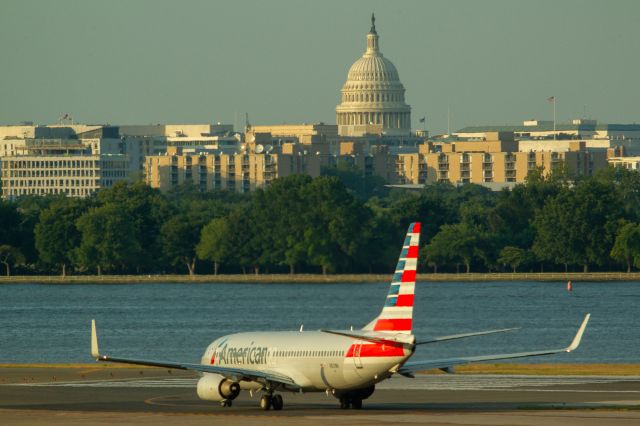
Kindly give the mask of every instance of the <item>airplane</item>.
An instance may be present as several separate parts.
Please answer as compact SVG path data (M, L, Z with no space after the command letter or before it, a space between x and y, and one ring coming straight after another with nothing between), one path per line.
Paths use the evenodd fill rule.
M335 330L323 329L316 331L278 331L249 332L226 335L215 340L206 349L199 364L143 359L113 357L99 353L96 321L92 319L91 354L96 361L133 364L196 371L201 376L197 384L197 395L203 400L218 402L224 407L231 407L234 399L244 390L252 395L261 392L260 407L265 410L281 410L284 404L281 392L323 392L338 399L341 408L361 409L363 400L373 395L376 384L397 374L412 378L416 372L431 369L438 369L452 373L455 366L469 363L549 355L572 352L578 347L590 317L586 315L570 345L564 348L515 353L462 357L420 361L409 361L419 345L505 332L514 329L499 329L428 338L419 340L412 334L413 307L421 223L415 222L409 226L384 305L379 315L360 330Z

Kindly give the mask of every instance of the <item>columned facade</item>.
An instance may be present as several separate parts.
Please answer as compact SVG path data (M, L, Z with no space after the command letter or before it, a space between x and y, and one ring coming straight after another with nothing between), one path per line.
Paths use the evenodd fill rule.
M352 65L348 73L348 78L341 91L341 102L336 109L337 114L338 134L344 136L361 136L367 134L376 134L392 136L409 136L411 129L410 106L405 103L404 95L405 91L395 67L388 59L384 58L379 49L379 38L375 26L375 17L372 16L372 25L367 37L367 48L363 56Z

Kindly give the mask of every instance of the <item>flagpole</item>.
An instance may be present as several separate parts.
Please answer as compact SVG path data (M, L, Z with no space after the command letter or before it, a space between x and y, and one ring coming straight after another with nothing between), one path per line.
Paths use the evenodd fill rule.
M554 142L556 139L556 98L554 95L553 102L553 124L554 138Z

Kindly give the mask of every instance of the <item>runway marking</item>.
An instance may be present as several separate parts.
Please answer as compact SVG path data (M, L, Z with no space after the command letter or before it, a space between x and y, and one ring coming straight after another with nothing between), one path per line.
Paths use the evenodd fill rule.
M179 378L162 378L160 379L134 379L96 380L61 382L29 383L20 383L12 384L13 386L58 387L102 387L109 388L113 387L120 388L196 388L198 379L187 378L183 379Z
M102 368L93 368L89 369L83 370L78 373L82 374L88 374L99 371L104 371L104 369Z
M625 382L640 382L640 376L537 376L503 375L429 375L418 376L414 379L395 377L377 385L377 389L398 390L498 390L552 392L558 392L562 390L550 389L534 389L541 387L563 386ZM143 379L126 379L33 383L16 383L9 386L58 387L85 387L108 388L187 388L194 389L197 385L198 378L147 378ZM631 393L640 393L640 390L622 390L618 391L600 390L569 390L573 392L585 392L589 393L602 392Z
M427 376L422 375L414 379L395 377L377 385L377 389L428 390L493 390L536 387L563 386L572 385L597 384L623 382L640 382L640 377L636 376L537 376L511 375L449 375Z
M164 406L175 407L182 407L186 404L179 404L164 402L160 402L157 400L164 400L181 397L184 394L174 394L176 395L159 396L146 399L143 403L150 405ZM190 404L189 407L210 408L210 405L206 404Z

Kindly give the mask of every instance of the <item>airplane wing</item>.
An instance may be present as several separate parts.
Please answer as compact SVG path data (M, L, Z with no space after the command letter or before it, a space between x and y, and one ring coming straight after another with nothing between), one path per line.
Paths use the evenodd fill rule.
M573 340L568 347L561 349L554 349L526 352L464 357L450 358L434 360L419 361L407 362L398 369L397 373L411 378L418 371L433 369L448 369L454 366L459 365L477 362L540 356L550 355L565 352L572 352L579 346L581 339L591 315L587 314L584 319Z
M500 333L511 331L519 329L519 327L511 328L492 330L483 331L466 333L444 336L429 338L427 338L416 341L416 345L435 343L444 341L460 339L469 337Z
M103 355L99 354L98 341L95 320L92 320L91 351L91 356L97 360L95 361L121 363L158 367L195 371L203 373L216 373L234 381L246 380L264 382L268 382L284 384L289 386L298 387L297 383L289 377L274 371L266 370L257 370L226 367L211 365L154 360L112 357L107 355Z

